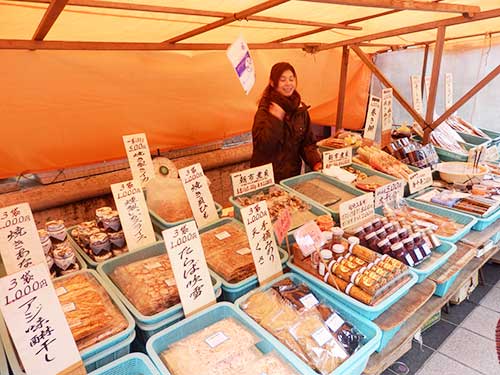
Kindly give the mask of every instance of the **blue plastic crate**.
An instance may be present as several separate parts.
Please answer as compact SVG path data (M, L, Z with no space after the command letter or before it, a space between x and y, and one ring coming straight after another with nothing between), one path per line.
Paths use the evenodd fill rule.
M453 211L466 214L476 218L477 222L473 225L472 230L481 231L485 229L489 226L499 218L500 218L500 207L495 211L484 217L483 216L471 213L466 213L463 211L452 208L445 207L432 202L424 202L417 199L420 196L426 193L432 189L434 189L433 187L429 187L414 194L407 198L409 202L410 201L420 202L431 205L437 207L445 208Z
M296 196L302 200L306 203L311 207L309 210L314 216L328 215L331 213L327 210L316 202L305 196L285 186L275 184L274 187L283 190ZM233 206L234 210L234 216L237 220L242 221L241 212L241 208L244 208L237 202L237 198L230 196L229 200ZM261 191L268 192L271 187L267 187L257 191L241 195L238 197L250 196L254 195ZM289 235L291 232L289 230Z
M159 241L154 244L138 250L108 260L102 263L97 267L97 271L101 276L106 284L127 308L134 318L137 328L137 337L140 342L144 343L155 333L167 327L184 318L184 313L182 309L182 305L179 303L155 314L150 316L145 315L140 312L135 307L114 283L110 276L116 267L128 264L159 255L167 253L164 242ZM221 293L221 281L215 272L209 270L216 297L217 299Z
M297 266L293 262L293 256L288 259L287 265L294 273L298 274L313 284L333 295L344 304L364 317L370 320L374 320L391 306L407 294L411 287L417 283L418 277L413 271L409 270L408 275L412 277L410 280L389 296L373 306L369 306L338 290Z
M217 275L221 281L222 294L222 298L224 301L233 302L238 298L254 288L258 285L258 280L256 274L236 283L231 283L225 280L222 276L217 274ZM231 218L223 218L209 225L199 228L199 233L201 234L231 222L241 226L244 232L243 224L235 219ZM288 254L283 249L279 248L279 253L282 265L283 266L285 265L288 259Z
M418 277L417 283L421 283L430 275L444 264L445 264L452 254L456 253L457 247L453 244L448 242L442 241L442 244L436 249L432 251L439 253L443 255L435 262L429 265L428 259L416 267L411 267L411 269Z
M339 212L333 210L314 201L314 197L307 197L296 191L293 188L296 184L314 179L319 179L328 183L340 189L357 197L367 193L354 187L349 184L344 183L339 180L319 172L312 172L282 180L280 184L294 192L294 194L305 197L307 200L312 201L319 207L330 214L331 214L335 221L339 223Z
M402 323L395 327L387 331L381 330L381 339L379 345L376 350L376 352L381 352L387 345L390 341L396 334L396 333L400 331L401 328L405 322L403 321Z
M419 209L451 219L455 222L464 226L461 230L454 235L446 237L444 236L437 236L441 239L453 243L455 243L461 239L471 231L473 227L477 222L477 219L472 216L467 214L442 207L418 201L414 200L406 200L409 206Z
M468 158L468 154L463 154L450 151L444 149L436 146L434 146L437 154L438 154L440 161L445 162L467 162ZM467 144L469 143L464 143L464 145L467 151L476 146L478 145Z
M185 219L174 222L169 222L165 220L157 214L153 210L149 209L149 214L155 231L160 234L164 230L178 225L183 224L189 221L194 220L194 217L190 217ZM222 215L222 206L216 202L215 203L217 213L219 217Z
M315 284L300 275L292 273L282 275L265 285L257 289L238 299L235 303L238 309L241 310L241 305L255 292L268 290L276 282L286 279L290 279L295 283L305 283L317 298L324 301L336 310L340 315L354 326L358 331L362 333L365 337L362 347L351 356L344 363L331 373L331 375L349 374L353 375L362 373L366 366L370 355L376 350L379 345L382 334L380 330L374 323L363 317L357 312L344 304L336 298L320 288ZM284 345L276 339L262 327L252 320L257 327L266 334L278 341L279 345ZM310 368L308 373L315 374L315 372ZM294 358L293 361L302 361L298 358ZM241 312L246 315L244 311Z
M480 128L483 132L491 138L491 142L496 145L500 144L500 133L495 131L483 128Z
M210 307L185 319L178 323L154 335L146 344L147 353L161 374L167 375L171 374L160 357L160 353L167 349L170 345L219 321L226 318L233 318L262 340L255 345L264 354L274 351L280 355L281 359L290 365L302 374L318 375L302 362L297 360L292 352L285 348L273 337L256 325L254 321L237 309L235 305L225 302L221 302Z
M454 283L460 272L459 270L457 273L456 273L449 279L445 282L440 284L436 284L436 288L434 294L435 295L441 297L445 295L448 291L452 284Z
M458 133L466 143L476 146L479 145L484 145L485 147L489 147L492 142L492 140L488 138L481 137L465 133L459 132Z
M115 295L108 288L96 271L92 270L83 270L69 275L61 276L58 280L71 277L76 274L85 273L92 275L98 282L107 291L110 298L128 322L128 328L100 342L80 351L81 356L87 371L92 371L120 357L129 353L131 343L135 337L135 324L133 319L127 310ZM0 321L0 336L5 346L5 350L11 370L14 375L24 375L25 373L21 368L20 364L3 318Z
M145 355L141 353L131 353L133 354L128 354L88 374L91 375L160 375L160 374L149 358Z

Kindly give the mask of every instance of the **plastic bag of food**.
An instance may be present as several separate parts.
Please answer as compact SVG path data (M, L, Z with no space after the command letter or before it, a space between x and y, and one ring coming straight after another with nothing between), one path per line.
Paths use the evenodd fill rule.
M285 363L276 353L272 352L259 359L248 367L243 369L239 375L260 375L264 374L273 375L294 375L298 374L291 366Z
M185 192L182 183L179 179L155 177L147 183L147 191L146 198L148 207L167 222L174 222L186 219L192 217L192 211Z

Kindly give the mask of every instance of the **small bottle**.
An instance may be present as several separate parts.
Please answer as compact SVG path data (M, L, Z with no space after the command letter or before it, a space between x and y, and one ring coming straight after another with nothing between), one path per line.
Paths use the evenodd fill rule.
M383 239L377 243L377 248L379 253L383 254L387 254L390 253L391 249L391 244L389 240L390 239Z
M344 231L342 228L338 227L334 227L332 230L332 245L338 244L342 244L343 237L344 233Z
M391 223L387 223L384 227L385 230L387 234L395 233L396 231L396 230L393 223L389 222Z
M349 253L352 253L353 247L360 244L360 239L352 236L348 238L349 247L348 249Z
M374 230L374 229L371 223L372 222L368 222L368 223L363 226L363 227L365 234L365 239L367 235L375 231Z
M440 246L441 246L441 242L434 232L430 229L426 229L425 233L429 239L432 245L432 248L435 249Z
M335 259L337 259L344 256L347 252L344 246L340 244L336 244L332 246L332 254Z
M377 236L375 232L371 232L373 233L368 234L365 239L366 239L367 245L369 248L376 251L377 247L377 244L380 240Z
M403 240L409 237L409 232L407 228L402 228L397 232L400 239Z
M397 232L395 232L393 233L388 235L387 238L390 242L393 245L399 242L400 242L400 240L399 236Z
M383 225L380 218L374 218L376 219L372 220L372 226L375 231L379 230Z
M402 243L399 242L391 246L392 256L397 259L411 267L413 267L415 263L412 257L409 253L405 252L405 250Z
M420 251L419 248L414 246L414 241L412 237L410 237L403 240L402 243L404 247L406 252L410 254L413 259L414 263L416 264L420 263L423 259L424 257Z
M413 235L415 246L419 248L420 249L422 254L426 257L430 255L431 255L431 250L429 246L427 245L420 232L417 233Z
M328 250L322 250L321 249L320 254L322 261L320 261L318 269L319 274L322 276L324 276L326 272L326 267L325 265L329 263L331 260L333 256L333 255L332 251Z
M375 232L377 236L380 240L385 239L387 236L387 234L384 228L385 227L382 227Z

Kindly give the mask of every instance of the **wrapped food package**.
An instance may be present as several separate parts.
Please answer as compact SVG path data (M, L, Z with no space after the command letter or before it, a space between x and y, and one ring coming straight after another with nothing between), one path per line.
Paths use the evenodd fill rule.
M246 233L243 226L234 222L229 222L218 227L203 233L200 236L208 266L229 283L237 283L255 274L256 272Z
M146 197L148 207L164 220L168 222L175 222L189 218L193 215L184 189L180 179L155 177L147 183L147 193Z
M54 286L77 346L80 351L106 339L124 330L128 327L128 322L117 307L113 303L106 291L91 274L85 273L80 273L61 279L54 280Z
M170 307L180 302L180 299L168 255L164 254L158 256L116 267L110 276L113 281L122 292L141 314L148 316L153 315Z
M287 364L277 355L274 353L270 353L260 358L250 366L243 369L241 373L236 375L261 375L266 374L271 375L293 375L298 373L294 370Z
M209 375L237 374L244 368L257 361L262 355L255 346L259 339L233 318L227 318L217 322L170 345L167 350L163 351L160 356L172 375L211 374Z

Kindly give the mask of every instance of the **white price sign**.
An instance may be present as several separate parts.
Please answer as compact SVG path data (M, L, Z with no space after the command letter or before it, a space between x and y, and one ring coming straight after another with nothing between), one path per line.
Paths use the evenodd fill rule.
M364 128L364 138L368 139L375 140L376 133L379 120L379 116L381 105L381 98L371 95L370 94L368 110L366 116Z
M323 169L327 169L333 166L343 167L352 164L352 147L345 147L347 148L342 148L323 152Z
M342 228L350 227L359 223L375 215L374 208L374 197L373 193L368 193L350 200L340 204L339 209L340 223Z
M398 201L404 196L404 191L405 181L401 180L398 180L382 186L375 190L375 208L381 207L385 203L389 203L394 201Z
M6 323L15 348L28 375L42 374L46 375L67 374L84 374L80 354L76 345L55 291L47 268L44 264L39 264L0 279L0 291L2 298L0 305L0 310Z
M125 135L122 137L126 151L133 179L140 181L142 187L155 176L155 172L149 148L145 133L137 133L139 134Z
M110 185L115 202L129 251L133 251L139 248L156 242L155 235L140 182L136 180L132 180Z
M393 119L393 108L392 104L393 96L393 92L392 88L386 88L382 90L382 131L387 131L392 129Z
M216 303L215 295L201 242L197 228L194 220L189 222L167 229L162 232L168 254L172 267L179 294L185 315L188 316L197 312L208 306Z
M0 252L5 268L7 274L11 274L34 265L41 263L46 266L46 260L32 213L28 203L21 203L0 209Z
M256 269L259 282L261 285L278 275L282 274L282 268L278 248L275 241L275 237L273 233L273 228L266 201L262 201L241 209L242 218L246 231Z
M233 195L234 197L261 189L275 184L272 163L270 163L265 165L249 169L239 172L233 173L230 175L233 189Z
M423 109L421 81L421 76L419 75L411 75L410 79L411 85L411 89L414 109L420 114L422 115L423 113Z
M445 76L445 109L448 110L453 104L453 77L452 73L446 73Z
M411 194L415 193L423 189L432 185L433 181L431 169L430 167L427 167L410 175L408 183L409 183L409 189Z
M179 174L192 211L198 227L203 226L215 221L219 218L217 212L213 198L208 186L208 182L200 163L195 164L185 168L179 169Z
M314 221L310 221L299 228L294 232L294 237L303 255L306 257L310 255L315 251L319 250L324 243L324 238L320 229Z

